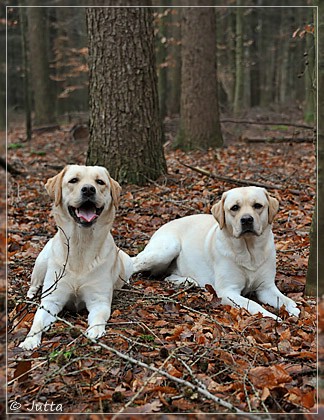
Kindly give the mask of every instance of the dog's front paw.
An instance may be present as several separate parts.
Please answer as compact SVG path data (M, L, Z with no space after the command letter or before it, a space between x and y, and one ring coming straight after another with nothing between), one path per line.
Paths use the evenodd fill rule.
M89 327L86 332L87 337L91 339L97 339L105 335L105 326L101 325L97 325L95 326Z
M264 316L266 316L270 317L275 320L275 321L279 323L283 321L278 315L271 313L267 311L267 313L265 314L263 313Z
M295 305L290 304L286 305L286 309L289 314L293 316L299 317L300 313L300 311L297 307L295 303L293 304Z
M36 294L39 288L40 287L31 286L28 291L27 293L27 297L31 299L34 298L34 297Z
M29 337L27 336L25 340L21 343L20 342L19 347L25 350L32 350L40 345L41 341L41 338L37 335L36 334L34 335Z

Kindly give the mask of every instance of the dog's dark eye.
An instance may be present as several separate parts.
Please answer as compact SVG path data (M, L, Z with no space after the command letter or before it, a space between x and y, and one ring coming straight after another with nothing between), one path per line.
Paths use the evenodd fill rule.
M72 178L69 182L69 183L74 184L78 182L78 178Z
M264 206L263 205L259 203L255 203L253 207L256 209L260 209Z
M239 210L239 205L236 205L232 206L230 210L235 212Z
M105 185L105 182L100 179L98 179L97 178L96 183L100 185Z

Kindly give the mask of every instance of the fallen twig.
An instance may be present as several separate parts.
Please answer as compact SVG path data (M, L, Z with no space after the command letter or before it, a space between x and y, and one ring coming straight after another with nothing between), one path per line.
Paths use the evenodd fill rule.
M252 180L241 180L235 179L228 177L214 174L202 168L193 166L183 163L178 160L178 162L182 165L203 175L226 182L231 183L238 185L249 186L256 186L268 189L283 190L287 189L286 188L280 185L275 185L264 183L257 182ZM292 194L299 195L301 191L297 190L289 190Z
M212 394L206 389L203 387L192 383L186 380L176 377L161 369L136 359L128 355L123 353L116 349L105 344L99 340L94 339L87 337L85 332L80 329L80 333L85 337L96 345L110 352L115 354L122 359L127 361L131 363L142 367L157 373L181 385L191 388L205 397L213 401L221 406L226 408L232 412L241 414L248 415L247 413L239 409L232 404ZM55 319L62 322L71 328L75 328L75 325L55 314ZM34 303L29 301L25 301L25 304ZM47 309L43 307L44 311ZM14 380L10 381L11 384Z
M244 141L248 143L286 143L312 143L316 140L312 138L303 138L283 137L278 138L272 137L270 138L243 138Z
M289 126L302 128L306 129L310 129L314 130L315 128L316 127L304 124L296 123L283 122L259 121L243 120L237 119L225 118L220 120L221 123L226 123L226 122L242 124L263 125L284 126Z
M263 183L256 182L249 180L241 180L235 179L228 177L214 174L202 168L186 164L179 161L180 164L203 175L205 175L215 179L219 179L219 180L240 185L246 185L248 186L252 185L266 188L271 189L282 189L282 186L278 185L274 185Z
M150 382L158 373L156 370L143 384L140 388L133 396L111 419L112 420L116 420L118 416L124 412L136 399L145 389L145 388ZM164 361L160 369L164 367L173 356L175 352L178 349L175 349Z
M50 132L58 130L60 130L60 126L57 124L53 124L55 125L43 126L33 128L32 132L35 133L39 134L44 133Z
M22 172L15 168L10 164L1 156L0 157L0 167L2 168L8 172L12 175L17 175L22 174L20 173Z

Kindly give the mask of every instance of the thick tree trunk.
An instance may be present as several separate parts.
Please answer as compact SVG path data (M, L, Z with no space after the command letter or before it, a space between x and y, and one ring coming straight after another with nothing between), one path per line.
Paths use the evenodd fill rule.
M177 146L186 149L206 149L210 147L219 147L223 145L223 141L220 127L219 118L217 87L216 50L216 28L215 9L206 7L208 8L184 8L182 12L183 16L181 29L182 35L181 108L181 125L177 140Z
M45 19L45 8L37 7L28 7L28 23L29 45L29 59L31 70L34 102L35 118L34 125L40 125L55 122L54 103L52 92L52 88L49 76L49 63L47 49L47 41ZM29 5L38 4L36 1L31 1Z
M89 8L86 13L87 19L89 42L89 63L90 79L89 83L90 103L90 141L87 159L87 164L105 166L113 177L120 182L143 184L149 179L156 179L166 172L166 165L163 153L162 142L162 131L159 113L154 48L154 42L151 10L147 8Z

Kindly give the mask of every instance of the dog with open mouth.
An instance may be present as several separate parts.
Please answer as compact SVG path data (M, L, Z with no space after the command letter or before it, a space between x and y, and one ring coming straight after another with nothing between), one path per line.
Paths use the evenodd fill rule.
M274 238L271 227L279 206L278 200L270 196L264 188L251 186L232 189L223 193L221 200L212 207L212 215L194 215L174 220L164 225L154 234L144 250L133 258L134 272L146 271L155 274L167 274L169 280L178 283L190 280L201 286L208 284L212 285L223 304L234 306L243 307L253 314L260 312L263 316L267 316L278 319L276 315L263 308L260 304L245 297L254 291L259 301L278 309L283 305L291 315L298 316L300 312L295 302L281 293L275 284L276 264L276 256Z
M98 338L105 334L105 325L110 316L113 293L114 288L122 287L123 283L128 281L133 271L131 258L116 246L110 232L120 197L121 188L117 182L111 178L106 168L97 166L90 166L68 165L59 174L48 180L45 186L48 193L54 201L53 214L58 230L54 237L47 243L37 258L35 264L31 279L31 284L27 297L32 299L42 285L42 296L40 306L36 312L31 329L26 338L19 346L24 349L30 350L38 346L41 341L42 333L47 330L55 320L55 316L66 306L79 310L85 305L89 313L87 335L91 338Z

